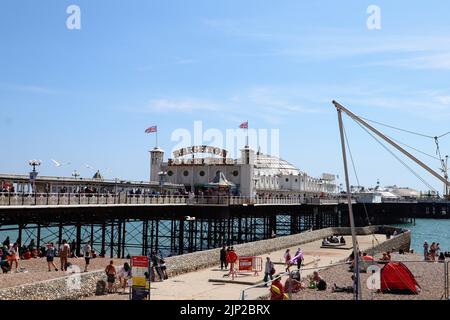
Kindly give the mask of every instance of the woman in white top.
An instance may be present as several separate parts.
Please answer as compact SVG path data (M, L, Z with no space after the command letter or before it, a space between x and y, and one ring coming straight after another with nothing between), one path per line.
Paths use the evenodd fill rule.
M128 280L131 279L131 268L129 264L128 263L124 263L124 265L121 269L118 274L119 282L119 286L121 286L122 287L124 292L125 292L125 288L126 290Z

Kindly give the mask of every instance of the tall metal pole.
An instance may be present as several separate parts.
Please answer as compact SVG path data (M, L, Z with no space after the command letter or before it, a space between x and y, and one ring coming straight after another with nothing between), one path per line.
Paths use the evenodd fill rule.
M347 161L345 141L343 123L342 118L342 114L341 109L337 108L340 132L342 152L344 167L345 178L347 193L347 197L349 212L349 216L352 238L353 249L354 259L354 273L356 281L356 290L354 294L355 300L361 300L361 290L359 272L359 257L357 240L354 219L352 204L351 193L349 179Z

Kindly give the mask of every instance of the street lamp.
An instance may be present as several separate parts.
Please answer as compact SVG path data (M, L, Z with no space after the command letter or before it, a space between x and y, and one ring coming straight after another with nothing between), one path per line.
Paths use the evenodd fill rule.
M80 178L80 175L77 170L74 170L72 174L72 175L76 180L79 176Z
M41 165L43 161L34 159L33 160L29 160L28 163L32 168L32 172L30 172L30 184L32 185L33 191L34 192L36 192L36 185L35 183L38 173L36 170L36 167Z

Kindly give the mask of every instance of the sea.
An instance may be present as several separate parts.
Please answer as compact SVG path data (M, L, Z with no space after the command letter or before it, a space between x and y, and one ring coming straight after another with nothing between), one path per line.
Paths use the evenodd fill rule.
M415 252L422 252L423 248L423 244L426 240L430 244L433 242L439 243L442 251L450 251L450 219L416 219L415 223L399 224L394 226L405 228L411 230L412 234L411 249L414 249Z

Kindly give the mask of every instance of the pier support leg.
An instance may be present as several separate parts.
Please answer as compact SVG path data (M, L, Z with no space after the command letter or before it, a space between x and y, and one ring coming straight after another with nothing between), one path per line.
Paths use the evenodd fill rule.
M80 251L81 247L81 223L77 223L76 230L76 247L75 252L74 254L78 257L80 256L81 250Z
M179 238L178 240L179 248L178 252L180 255L184 253L184 220L182 217L179 221Z
M119 220L118 223L118 235L117 252L117 258L121 258L122 256L122 223L123 225L122 220Z
M106 256L106 225L104 221L101 228L101 254Z
M111 223L110 241L110 258L113 258L114 256L114 220L112 220Z
M39 222L37 225L37 235L36 244L38 249L40 249L41 245L41 225Z

